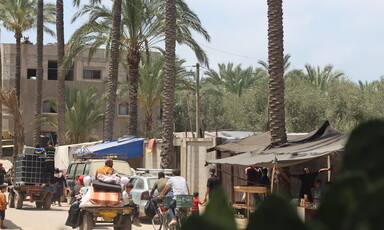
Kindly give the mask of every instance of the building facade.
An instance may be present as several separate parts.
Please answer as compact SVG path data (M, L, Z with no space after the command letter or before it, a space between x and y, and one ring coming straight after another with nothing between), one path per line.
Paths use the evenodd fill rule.
M108 61L105 57L105 49L98 49L89 63L88 60L88 51L77 57L72 68L71 68L66 76L66 86L73 87L80 90L89 87L93 87L97 89L98 97L102 97L106 91L108 71ZM22 44L21 53L21 95L20 102L25 130L25 145L33 145L33 132L32 123L34 119L35 89L35 82L37 62L37 58L36 45L30 44ZM50 107L49 100L53 99L57 97L57 45L44 45L43 67L44 71L43 79L42 106L42 113L49 114L53 116L57 116L56 112ZM15 87L15 76L16 44L0 44L1 51L2 65L3 87ZM128 116L128 106L127 102L118 98L116 104L116 114L114 126L114 139L127 134ZM3 114L3 130L8 131L13 135L13 123L12 116L8 114ZM143 134L144 126L144 111L139 102L138 109L138 132ZM42 136L52 136L54 140L56 137L56 128L45 126L41 128ZM153 119L154 127L160 125L160 105L154 107ZM127 71L121 64L119 67L118 82L127 82ZM103 125L101 124L96 127L94 135L102 140L103 134ZM103 105L102 110L106 109Z

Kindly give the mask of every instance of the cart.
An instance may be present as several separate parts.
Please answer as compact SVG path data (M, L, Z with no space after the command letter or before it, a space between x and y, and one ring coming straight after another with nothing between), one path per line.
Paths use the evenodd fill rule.
M30 201L31 203L35 202L37 208L41 208L46 210L50 209L51 205L51 192L47 191L52 189L53 188L47 186L31 185L26 185L22 186L10 186L9 189L9 207L18 209L22 209L23 203L23 201Z
M83 220L80 226L80 230L90 230L94 228L94 226L113 226L115 230L131 230L132 226L131 214L133 209L132 207L80 207L83 215Z

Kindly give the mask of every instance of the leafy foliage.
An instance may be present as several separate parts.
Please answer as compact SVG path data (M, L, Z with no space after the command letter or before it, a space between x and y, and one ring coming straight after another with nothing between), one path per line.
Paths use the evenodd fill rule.
M97 98L97 92L95 88L91 87L80 90L74 88L66 87L66 95L65 99L66 107L66 111L65 115L67 128L66 139L66 144L81 143L91 140L94 136L94 129L100 124L103 119L103 113L101 110L101 106L103 102L103 98ZM57 120L53 117L43 113L38 119L34 121L33 125L36 126L49 125L47 126L57 127ZM55 111L57 107L57 100L51 100L50 105Z

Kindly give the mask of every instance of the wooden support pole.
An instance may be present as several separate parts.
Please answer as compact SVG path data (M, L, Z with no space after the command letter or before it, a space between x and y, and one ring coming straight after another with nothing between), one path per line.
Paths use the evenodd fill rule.
M271 177L271 194L274 190L274 185L276 170L276 164L274 164Z

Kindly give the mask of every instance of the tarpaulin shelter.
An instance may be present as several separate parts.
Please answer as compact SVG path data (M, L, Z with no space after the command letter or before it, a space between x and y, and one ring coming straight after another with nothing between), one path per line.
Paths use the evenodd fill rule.
M84 148L79 149L74 153L77 154L92 153L96 154L96 157L100 158L111 157L121 159L127 159L132 158L139 157L143 156L143 146L144 138L139 138L132 137L128 138L122 138L116 141L111 141L91 146Z
M220 145L207 150L210 151L216 150L233 152L241 154L230 157L207 161L210 164L224 164L250 166L252 165L260 167L273 167L277 165L281 167L289 166L302 163L316 158L326 156L330 154L342 151L348 138L348 135L342 134L330 126L329 122L325 122L322 127L306 135L294 135L288 136L288 141L287 143L275 148L271 148L271 136L270 132L260 134L245 138L237 142Z

